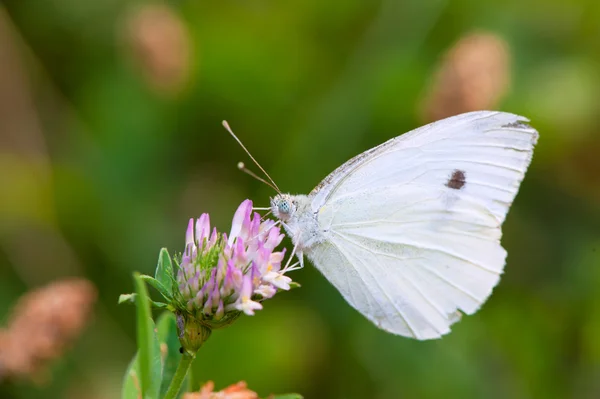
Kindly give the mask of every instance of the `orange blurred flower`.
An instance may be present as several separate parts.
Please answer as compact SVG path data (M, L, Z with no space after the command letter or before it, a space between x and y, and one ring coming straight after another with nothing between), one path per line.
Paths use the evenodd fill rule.
M494 109L506 92L509 85L510 76L510 56L507 43L497 35L483 32L476 32L463 37L447 52L438 70L424 101L422 112L425 120L429 122L466 112L478 110Z
M136 64L141 70L149 84L159 91L170 93L177 92L182 89L189 80L191 69L191 58L192 48L190 34L181 18L168 6L159 4L147 4L135 8L129 12L125 19L125 40Z
M212 381L208 381L200 390L199 392L189 393L184 394L183 399L259 399L257 393L247 388L247 384L243 381L233 384L218 392L214 392L214 384Z
M80 334L88 320L97 295L95 287L88 281L83 279L68 279L52 283L44 287L33 290L27 293L19 299L13 310L6 329L0 331L0 377L27 378L38 380L48 363L62 355L65 351Z

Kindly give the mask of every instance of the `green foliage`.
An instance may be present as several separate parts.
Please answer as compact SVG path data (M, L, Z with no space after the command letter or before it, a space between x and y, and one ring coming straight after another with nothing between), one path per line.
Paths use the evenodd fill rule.
M157 288L166 299L169 299L173 297L173 290L177 289L173 268L171 258L166 248L162 248L160 251L157 266L155 273L155 279L157 283L162 288Z
M140 275L141 280L149 284L157 290L165 299L166 300L171 300L172 296L170 285L169 284L168 289L165 285L156 279L146 275Z
M211 270L216 267L217 263L218 263L219 255L223 251L224 243L222 237L219 237L217 243L213 247L209 249L205 256L196 258L199 262L199 269L207 273Z
M198 327L207 334L194 349L193 353L182 352L181 342L187 341L180 341L176 317L172 312L163 312L157 321L156 326L151 316L150 309L151 302L144 282L150 281L159 282L149 277L134 273L134 279L136 290L135 294L120 295L119 303L132 302L137 306L137 352L127 368L122 384L121 399L135 399L174 398L179 396L177 391L184 392L187 385L194 390L198 390L200 385L195 379L199 376L195 373L188 373L190 365L195 356L197 351L212 331L198 323ZM286 395L270 396L270 399L303 399L299 394L284 394ZM191 324L187 322L184 334L186 338ZM196 337L201 334L195 331L192 336ZM185 384L185 380L189 380L189 384ZM167 251L161 251L161 256ZM185 346L189 349L191 345Z
M156 322L157 330L157 337L161 348L161 352L163 363L162 375L160 391L160 397L163 398L174 375L181 357L176 320L174 315L170 312L163 312Z
M134 273L134 279L137 295L136 299L137 319L137 341L138 351L136 356L137 364L133 369L139 369L139 380L141 395L144 399L158 399L161 379L161 365L160 346L155 333L155 328L150 309L148 298L148 293L144 281L138 273Z
M140 370L138 358L137 353L132 360L127 368L123 381L121 395L121 399L138 399L142 396L140 385Z
M130 294L122 294L120 295L118 300L118 304L125 304L123 303L135 304L136 302L137 295L136 293L132 293ZM157 302L152 300L148 298L148 301L150 305L154 308L169 308L169 305L165 303L161 302Z

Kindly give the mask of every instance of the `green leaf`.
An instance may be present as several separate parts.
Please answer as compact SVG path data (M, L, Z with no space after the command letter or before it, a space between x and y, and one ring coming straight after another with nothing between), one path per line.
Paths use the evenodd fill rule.
M162 379L160 389L160 397L163 398L173 378L182 355L181 356L180 349L181 345L179 341L175 315L170 312L165 312L157 319L157 336L161 349L161 355L163 362L163 366Z
M143 398L148 398L153 399L158 397L160 385L161 367L160 349L154 329L154 323L151 316L150 306L148 294L146 286L142 278L139 273L134 273L134 280L137 294L135 298L137 310L137 336L139 376L140 385Z
M287 393L289 394L272 395L267 398L269 399L303 399L303 396L299 394L295 393Z
M122 388L121 397L123 399L137 399L142 397L140 388L138 356L136 355L132 360L129 365L125 374Z
M162 248L160 251L159 256L157 267L155 273L155 278L162 286L166 288L168 292L170 298L173 295L171 289L173 285L174 276L172 263L171 258L166 248Z
M146 282L155 288L166 300L170 302L172 298L171 290L166 288L162 283L148 275L140 275L140 278L145 282Z
M169 304L161 302L158 302L150 300L150 304L151 304L153 308L162 309L169 309Z
M132 293L128 294L122 294L120 295L118 300L118 304L129 303L135 304L135 299L136 295L135 293Z
M129 294L121 294L119 297L118 304L119 304L127 303L136 305L136 299L137 295L136 293L133 293ZM157 302L150 299L148 299L149 302L152 307L162 309L169 308L169 304L161 302Z
M291 282L289 283L290 289L299 288L302 286L299 283L295 282Z

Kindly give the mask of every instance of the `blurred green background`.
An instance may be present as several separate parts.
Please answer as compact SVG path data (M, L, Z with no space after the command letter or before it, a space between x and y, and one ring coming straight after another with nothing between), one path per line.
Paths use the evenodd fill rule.
M236 170L237 161L251 162L219 124L224 118L284 191L307 193L328 173L355 154L427 122L423 110L440 69L447 53L459 39L475 31L486 31L505 43L507 56L505 95L487 106L528 116L541 135L533 162L505 224L503 243L509 254L504 277L480 312L455 325L451 334L438 341L418 342L379 331L350 307L312 266L291 275L303 288L279 295L254 317L243 317L230 328L216 331L199 354L198 372L221 388L242 379L261 394L297 391L309 398L600 398L600 22L600 3L589 0L510 0L485 2L472 0L222 1L186 0L157 3L138 1L4 0L0 8L0 318L4 320L15 300L27 290L65 276L82 275L95 282L100 294L94 321L67 356L53 366L52 380L39 387L22 383L0 386L1 398L118 398L124 371L135 350L135 308L117 305L118 294L132 291L132 271L153 272L160 247L182 251L187 220L208 211L218 228L227 232L236 206L246 197L265 207L272 190Z

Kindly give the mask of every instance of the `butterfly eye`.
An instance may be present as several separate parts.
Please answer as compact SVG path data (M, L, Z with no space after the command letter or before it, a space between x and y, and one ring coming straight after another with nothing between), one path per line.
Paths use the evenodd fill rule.
M281 201L280 203L279 201L278 207L279 213L284 214L289 214L290 210L290 205L288 201Z

